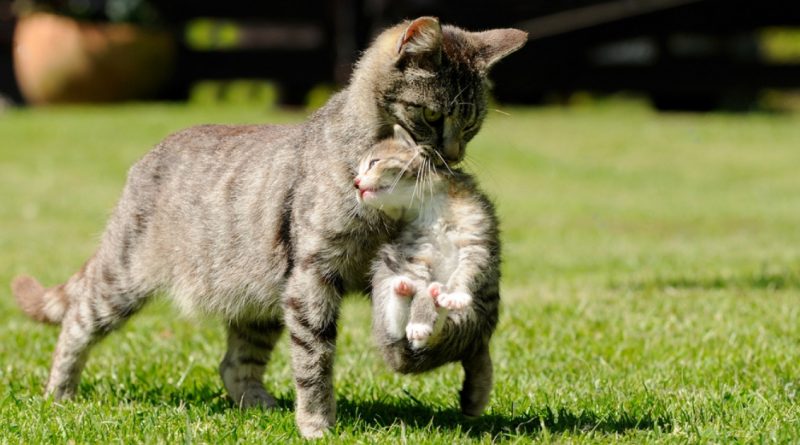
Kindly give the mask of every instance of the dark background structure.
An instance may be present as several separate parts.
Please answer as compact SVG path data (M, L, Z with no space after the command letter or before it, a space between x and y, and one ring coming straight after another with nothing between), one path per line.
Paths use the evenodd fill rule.
M800 63L772 63L762 55L757 32L766 27L800 27L800 2L769 0L498 0L490 2L471 0L330 0L250 2L245 1L201 2L187 0L151 1L162 21L179 38L177 72L161 99L185 99L192 84L200 80L271 79L279 85L280 100L289 105L303 102L309 89L318 84L344 84L361 49L365 48L377 31L402 19L424 15L437 15L442 21L471 29L514 26L530 32L530 42L521 52L498 66L493 73L497 86L495 93L500 101L516 103L538 103L548 97L563 96L581 90L600 92L633 91L648 95L659 109L679 109L748 108L763 88L800 88ZM0 93L19 102L11 65L14 18L10 1L0 1ZM185 38L188 27L199 18L208 19L207 38L211 44L200 49ZM214 45L215 31L233 22L238 35L236 45Z

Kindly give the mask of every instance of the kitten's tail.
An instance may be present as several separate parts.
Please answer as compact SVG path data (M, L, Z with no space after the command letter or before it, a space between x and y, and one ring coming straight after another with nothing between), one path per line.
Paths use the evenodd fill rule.
M28 316L37 321L52 324L60 324L69 305L68 297L64 290L64 284L49 288L45 288L33 277L23 275L15 278L11 284L11 288L18 305Z

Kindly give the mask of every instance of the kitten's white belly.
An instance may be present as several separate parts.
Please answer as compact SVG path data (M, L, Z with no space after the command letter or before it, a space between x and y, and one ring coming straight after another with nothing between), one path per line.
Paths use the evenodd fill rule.
M432 232L431 241L434 246L434 250L437 254L435 259L433 268L432 281L436 281L442 284L447 284L450 277L455 271L459 262L458 250L454 242L442 228L437 224Z

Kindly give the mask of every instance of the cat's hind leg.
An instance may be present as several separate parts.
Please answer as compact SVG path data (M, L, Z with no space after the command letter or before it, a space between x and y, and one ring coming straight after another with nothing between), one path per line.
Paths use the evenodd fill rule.
M91 347L124 322L144 304L146 293L123 290L130 289L119 268L101 262L92 257L67 283L46 289L30 277L19 277L12 285L15 296L25 312L36 320L62 325L56 346L45 393L57 399L72 398L76 393L79 380Z
M274 347L278 340L283 329L283 323L279 320L244 323L233 322L227 327L228 335L228 348L225 356L219 367L220 375L231 399L240 408L260 407L271 408L276 406L276 402L273 396L267 392L263 384L263 374Z

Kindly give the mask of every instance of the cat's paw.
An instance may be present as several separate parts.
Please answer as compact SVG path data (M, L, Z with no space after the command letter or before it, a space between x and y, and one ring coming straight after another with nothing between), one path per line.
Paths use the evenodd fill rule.
M396 276L392 281L392 289L396 296L401 297L413 297L416 293L416 288L409 278L402 276Z
M256 408L267 409L272 409L277 407L277 402L273 396L268 392L264 388L259 382L252 382L248 384L241 385L240 392L239 394L231 394L231 398L238 407L242 409Z
M472 297L470 294L463 292L453 292L451 293L442 293L436 298L438 305L451 310L459 310L468 306L472 301Z
M420 323L409 323L406 328L406 335L413 348L418 348L424 346L431 335L433 331L433 327L431 325Z

